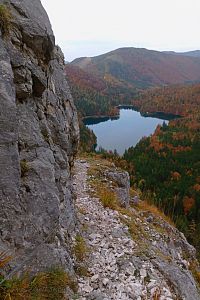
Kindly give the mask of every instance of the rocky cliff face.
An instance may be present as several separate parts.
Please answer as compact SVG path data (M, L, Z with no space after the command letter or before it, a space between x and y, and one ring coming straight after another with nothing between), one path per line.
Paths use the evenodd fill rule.
M70 258L68 248L71 233L74 229L76 222L71 190L71 169L78 142L79 134L77 115L67 83L63 74L64 58L59 48L55 46L54 37L48 17L41 4L40 0L16 0L4 1L0 0L0 5L5 4L12 15L10 33L5 37L0 31L0 225L0 249L9 250L13 257L13 264L21 269L30 265L35 270L54 264L61 264L71 268Z

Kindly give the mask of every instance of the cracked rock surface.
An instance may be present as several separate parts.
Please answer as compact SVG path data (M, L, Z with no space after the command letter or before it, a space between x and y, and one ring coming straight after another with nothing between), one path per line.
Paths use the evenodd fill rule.
M195 252L192 246L189 245L181 233L163 220L156 220L155 216L151 215L151 221L149 215L133 208L129 208L136 224L137 224L136 230L142 228L141 232L145 233L135 237L131 236L127 224L124 220L129 220L130 216L126 215L124 211L120 212L108 208L104 208L99 199L90 195L94 188L88 182L88 170L91 166L84 160L78 160L75 165L76 169L74 177L74 188L77 196L76 205L79 215L80 222L85 225L85 229L84 237L89 248L88 266L89 276L83 276L78 279L79 292L77 298L83 300L91 299L106 300L112 299L119 300L133 299L137 300L148 299L156 299L165 300L180 299L195 300L200 299L200 295L194 279L189 269L189 261L183 258L183 253L187 253L193 261L195 258ZM153 220L159 222L163 227L162 231L156 231L152 224ZM94 160L93 164L97 164Z
M12 16L9 34L5 38L0 29L0 180L0 251L8 251L13 258L11 264L22 272L28 269L34 272L56 264L61 265L66 269L72 269L71 256L69 249L70 237L76 226L76 219L73 202L71 176L71 169L77 149L79 134L77 114L64 73L64 57L61 51L55 44L55 40L47 14L43 8L40 0L0 0L0 5L5 5Z

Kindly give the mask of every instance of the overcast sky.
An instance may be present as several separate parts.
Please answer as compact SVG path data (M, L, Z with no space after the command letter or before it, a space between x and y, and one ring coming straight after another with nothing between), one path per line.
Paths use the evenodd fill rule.
M49 16L56 38L56 43L60 45L65 55L66 60L70 61L77 57L98 55L120 47L132 46L133 47L144 47L149 49L162 50L166 50L185 51L189 50L200 49L200 0L56 0L41 0Z

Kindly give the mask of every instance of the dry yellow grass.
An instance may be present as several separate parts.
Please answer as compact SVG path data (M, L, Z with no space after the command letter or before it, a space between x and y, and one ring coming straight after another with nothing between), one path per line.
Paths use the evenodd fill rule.
M85 266L78 266L75 270L76 274L82 277L86 277L90 276L90 274L87 267Z
M77 292L77 283L75 279L68 275L65 271L60 268L55 268L49 271L39 273L33 278L26 274L19 278L14 278L4 281L0 286L0 300L42 300L46 299L51 300L61 300L65 299L65 294L67 286L68 287L75 292ZM1 275L0 279L4 279Z
M84 239L81 235L77 235L75 239L75 244L73 249L74 251L74 253L76 257L77 261L81 262L84 261L85 258L88 252L88 249Z
M59 268L55 268L48 272L40 273L31 281L30 286L31 293L32 299L42 300L43 299L55 300L54 299L60 300L64 299L65 291L67 286L75 292L77 291L77 282L71 277L63 270Z
M0 28L2 32L3 36L7 36L9 33L11 26L11 21L12 17L10 12L8 8L8 7L4 6L6 5L1 4L0 7Z
M161 291L160 288L157 288L152 297L152 300L160 300L161 295Z
M118 201L117 200L116 194L112 191L111 191L105 187L102 187L98 192L98 196L99 196L102 203L105 209L107 207L114 210L118 210L117 209L119 205Z
M79 209L78 207L78 212L81 214L85 215L87 212L85 208L80 207Z
M12 258L11 256L6 253L7 252L2 251L1 253L0 251L0 269L4 267Z
M20 161L21 175L21 177L25 177L28 172L30 168L27 161L24 159Z
M160 210L154 205L150 204L145 200L139 202L138 207L141 211L142 210L150 212L154 215L158 217L160 217L164 220L171 225L175 227L175 225L172 219L168 216L167 216Z
M200 268L198 264L197 266L197 262L191 261L190 260L190 264L189 268L195 279L199 287L200 287Z

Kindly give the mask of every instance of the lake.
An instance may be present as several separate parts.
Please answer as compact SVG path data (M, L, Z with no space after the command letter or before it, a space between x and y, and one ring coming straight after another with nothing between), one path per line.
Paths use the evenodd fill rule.
M107 150L111 150L113 151L116 149L119 154L122 155L126 149L137 144L142 137L151 135L155 130L158 124L162 125L164 121L168 125L167 115L165 121L163 118L161 119L154 117L144 117L138 112L132 109L120 109L120 117L112 120L109 118L88 118L84 120L85 125L93 131L97 137L97 148L102 147Z

